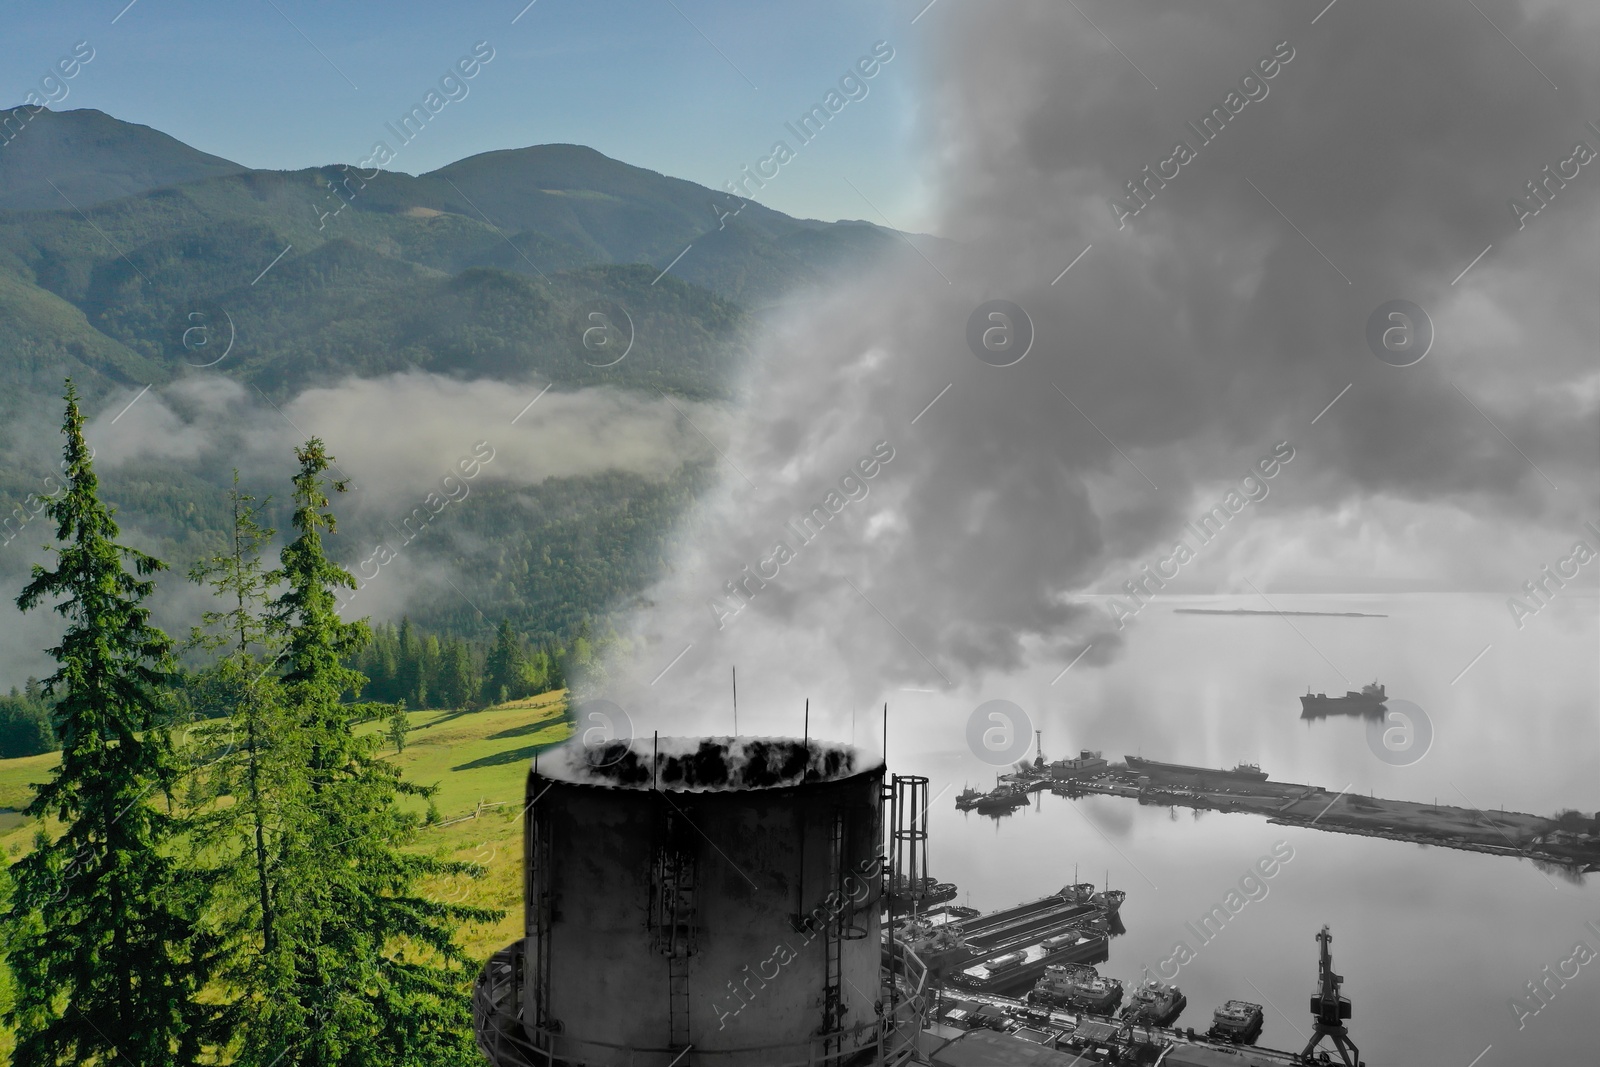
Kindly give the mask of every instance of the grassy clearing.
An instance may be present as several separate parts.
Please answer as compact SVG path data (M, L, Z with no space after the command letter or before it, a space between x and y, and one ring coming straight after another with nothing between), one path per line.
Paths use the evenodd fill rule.
M505 916L498 924L464 929L459 940L472 957L482 960L521 935L523 928L522 901L522 807L527 774L534 752L565 740L571 733L565 690L515 701L476 713L420 712L410 714L412 729L397 761L410 781L439 787L433 801L443 824L422 829L417 847L455 859L481 863L488 871L479 879L455 878L427 887L441 898L504 910Z

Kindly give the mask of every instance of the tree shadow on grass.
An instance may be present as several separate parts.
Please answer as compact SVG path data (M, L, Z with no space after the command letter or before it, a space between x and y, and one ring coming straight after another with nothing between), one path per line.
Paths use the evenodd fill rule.
M452 767L451 771L461 771L530 761L536 753L564 743L568 739L563 737L540 743L492 754Z
M567 710L563 709L555 716L488 735L488 739L501 739L536 732L561 721L569 721ZM462 708L442 712L439 717L431 721L420 724L412 729L419 730L430 729L448 724L458 719L496 710L492 708L471 709ZM545 705L536 705L522 710L537 710Z
M446 724L460 718L477 713L466 709L458 709L446 712L436 719L419 725L412 728L416 730L429 729Z
M568 721L565 717L558 716L545 719L513 727L488 735L487 739L493 740L509 738L533 734Z

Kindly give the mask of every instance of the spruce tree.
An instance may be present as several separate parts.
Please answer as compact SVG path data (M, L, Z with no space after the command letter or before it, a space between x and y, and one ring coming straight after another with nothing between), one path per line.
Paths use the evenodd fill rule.
M278 829L306 800L298 735L289 724L279 681L272 671L277 655L264 618L271 583L260 554L275 532L259 522L259 501L240 489L236 471L230 497L233 530L226 548L191 567L190 580L208 586L226 609L202 612L203 627L195 629L189 645L222 652L220 659L202 675L202 688L210 705L223 710L225 718L205 721L197 732L206 761L198 773L211 779L211 788L201 793L209 799L228 793L231 803L213 805L197 816L193 845L197 864L208 864L216 887L213 921L228 949L227 980L252 997L281 985L286 974L276 943L277 888L294 870L285 870Z
M422 649L408 617L403 616L398 633L397 671L399 686L398 699L406 701L411 707L422 707L426 686L422 665Z
M513 632L509 620L502 619L497 631L496 640L487 657L484 674L484 700L488 703L498 703L525 695L526 687L525 661L520 644Z
M444 647L440 671L439 696L445 707L455 709L463 709L474 703L477 695L478 680L474 667L471 651L464 640L457 638L448 641Z
M285 643L282 681L291 718L305 739L312 817L286 825L285 853L300 858L295 880L286 884L278 906L278 937L292 959L293 981L266 1011L242 1059L245 1063L345 1067L435 1067L476 1064L468 1003L469 961L453 940L461 922L497 920L498 911L437 902L421 894L418 882L439 875L483 873L476 865L446 861L405 850L414 842L422 817L399 802L408 795L426 798L433 791L405 781L395 766L377 755L382 736L374 730L357 735L345 693L359 693L365 678L345 665L371 634L365 622L345 622L337 616L336 588L354 588L354 577L327 557L322 538L336 531L324 474L333 462L316 438L297 450L293 519L295 537L282 551L274 579L284 587L270 609L271 628Z
M19 1067L123 1063L154 1067L194 1063L209 1037L210 1012L195 997L207 979L210 957L197 935L196 917L203 904L203 881L184 875L169 847L184 825L169 811L178 769L160 713L160 688L169 676L172 641L151 623L144 602L155 586L149 576L164 567L157 559L119 543L112 509L101 501L75 389L69 379L65 393L65 490L45 506L56 525L55 567L35 566L16 604L25 611L48 605L68 621L61 643L49 650L59 668L43 682L42 694L54 701L54 726L62 744L61 759L50 780L39 787L25 814L42 821L32 851L17 862L6 917L9 962L17 989L5 1019L18 1035L13 1062ZM59 820L62 832L52 839L41 825L47 817Z
M430 633L421 643L421 659L420 676L422 680L419 687L415 706L419 708L440 707L438 692L442 666L442 646L437 636Z

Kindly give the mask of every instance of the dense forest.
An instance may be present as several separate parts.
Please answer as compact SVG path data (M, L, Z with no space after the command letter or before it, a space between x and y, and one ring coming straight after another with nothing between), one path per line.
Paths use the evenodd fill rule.
M612 632L593 637L586 621L568 646L550 638L535 642L515 632L509 620L502 620L490 640L474 641L423 630L404 617L398 625L392 623L372 625L370 642L345 660L345 666L364 676L363 685L346 693L345 698L418 709L457 709L470 710L567 687L566 667L585 667L616 637ZM53 702L44 696L39 679L29 678L25 688L0 698L0 759L57 751L60 747L52 722ZM179 669L168 678L164 703L169 721L189 721L227 714L227 708L214 703L214 679L207 669Z
M12 687L8 696L0 697L0 758L11 758L52 751L58 748L50 716L52 705L43 698L37 678L29 678L25 690Z

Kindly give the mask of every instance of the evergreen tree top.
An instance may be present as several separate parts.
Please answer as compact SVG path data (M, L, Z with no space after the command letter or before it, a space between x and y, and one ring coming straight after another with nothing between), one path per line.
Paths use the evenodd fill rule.
M190 581L209 586L213 593L231 604L227 611L202 611L202 627L194 628L188 644L193 647L214 649L231 644L237 653L245 654L254 646L267 644L268 639L265 627L254 607L267 599L272 579L261 563L260 552L276 532L260 523L257 518L265 503L242 489L236 468L229 497L233 520L230 543L226 550L196 562L188 572Z
M372 634L365 622L345 622L339 617L335 588L357 588L354 576L326 556L321 535L336 532L336 521L330 507L325 473L334 463L320 438L313 437L295 451L300 467L294 478L292 523L297 535L280 551L280 568L268 576L273 584L283 583L285 590L273 601L270 624L274 633L286 637L284 684L319 694L307 702L323 707L327 715L345 691L358 690L366 679L342 662L366 645ZM332 490L343 493L346 483L334 480Z
M165 782L172 773L160 737L142 737L158 717L156 689L168 681L172 641L151 623L143 601L155 588L147 576L166 566L153 557L115 541L119 533L111 508L99 498L91 451L83 438L83 419L76 390L68 378L64 424L65 490L45 506L57 525L54 569L37 564L15 603L24 612L54 600L53 609L70 621L59 645L47 650L59 668L42 681L42 695L55 698L56 728L64 750L57 777L40 789L29 809L30 815L53 811L65 819L75 812L84 778L103 773L114 764L131 781L148 773Z

